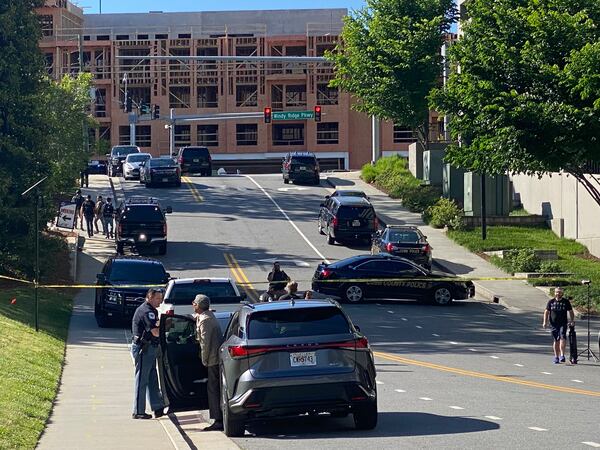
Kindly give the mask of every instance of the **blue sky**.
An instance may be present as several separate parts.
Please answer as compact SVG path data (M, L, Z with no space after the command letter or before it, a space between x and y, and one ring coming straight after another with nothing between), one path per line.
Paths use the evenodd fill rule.
M263 0L256 2L245 0L231 0L222 2L190 0L143 0L77 0L78 5L84 8L84 13L99 13L99 4L102 3L102 13L146 12L153 10L171 12L237 10L276 9L319 8L340 8L357 9L364 5L364 0Z

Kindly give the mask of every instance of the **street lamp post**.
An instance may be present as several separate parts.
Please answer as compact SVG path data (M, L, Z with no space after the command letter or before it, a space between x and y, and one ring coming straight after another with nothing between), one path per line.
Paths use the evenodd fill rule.
M48 178L44 177L26 190L20 195L23 197L33 190L35 190L36 199L35 216L35 267L34 290L34 317L35 331L39 332L39 298L38 293L40 277L39 258L39 211L41 204L41 198L39 190L39 186Z

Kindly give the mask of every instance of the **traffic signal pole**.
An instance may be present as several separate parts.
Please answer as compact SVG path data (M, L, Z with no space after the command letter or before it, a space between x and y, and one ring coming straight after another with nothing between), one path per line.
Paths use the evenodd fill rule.
M174 110L172 107L169 112L170 123L169 132L169 151L170 155L168 156L173 156L174 150L175 131Z

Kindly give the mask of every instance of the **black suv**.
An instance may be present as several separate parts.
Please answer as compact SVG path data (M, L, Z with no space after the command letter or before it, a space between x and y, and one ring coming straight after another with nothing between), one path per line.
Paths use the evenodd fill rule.
M165 214L171 213L172 209L170 206L163 210L157 200L151 197L131 197L121 204L117 210L116 219L116 245L118 254L123 254L124 246L136 247L137 250L150 247L157 247L160 255L166 254L167 248L167 224Z
M107 327L117 322L121 322L132 317L135 310L142 302L150 286L164 285L170 280L170 274L166 272L163 266L159 261L149 258L116 256L108 259L101 272L97 276L94 313L98 326Z
M318 229L320 234L326 234L329 245L337 242L352 240L358 240L371 241L372 237L378 230L378 220L374 209L369 201L362 197L342 196L340 197L329 197L326 202L322 203L318 219Z
M124 161L129 154L140 153L140 148L136 146L124 145L117 146L113 146L110 153L106 155L108 159L108 174L111 178L117 176L122 173L122 166Z
M199 173L203 176L210 176L212 173L212 158L207 147L189 146L187 147L182 147L177 153L172 155L175 157L181 168L181 173Z
M294 182L300 182L313 183L317 185L320 183L319 166L316 156L312 153L295 153L288 153L283 159L282 170L284 183L287 184L291 181Z

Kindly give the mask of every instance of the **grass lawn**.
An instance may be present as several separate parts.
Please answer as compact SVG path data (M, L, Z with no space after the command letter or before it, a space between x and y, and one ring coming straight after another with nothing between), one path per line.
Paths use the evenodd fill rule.
M33 317L34 293L32 287L0 289L0 372L2 376L2 389L0 389L0 449L34 449L50 413L61 374L68 328L72 305L72 292L68 295L49 290L39 290L39 313L40 333L35 333ZM12 298L16 298L16 304L11 304Z
M481 228L460 231L452 230L448 232L448 236L471 251L476 252L510 249L528 248L535 249L556 249L559 256L558 264L564 272L573 273L576 280L588 279L592 280L591 290L592 300L600 311L600 262L589 255L587 248L576 241L557 237L550 229L534 227L488 226L487 240L481 240ZM566 296L572 296L576 305L583 306L587 305L587 286L565 286ZM492 257L490 261L497 264L498 260Z

